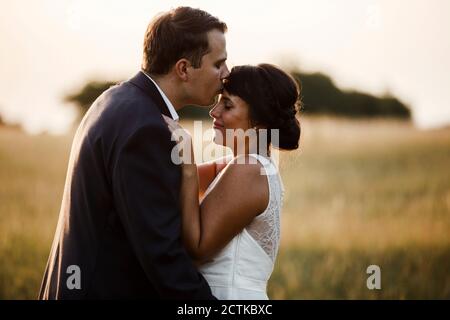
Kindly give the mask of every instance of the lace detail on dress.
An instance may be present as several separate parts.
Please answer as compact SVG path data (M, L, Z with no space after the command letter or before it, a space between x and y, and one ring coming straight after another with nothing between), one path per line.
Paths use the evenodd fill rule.
M255 154L250 155L254 157L263 165L264 169L267 173L266 176L268 180L269 190L269 202L267 208L250 223L246 228L247 231L266 253L271 259L273 263L277 255L280 241L280 217L284 193L284 190L280 175L274 163L268 158Z

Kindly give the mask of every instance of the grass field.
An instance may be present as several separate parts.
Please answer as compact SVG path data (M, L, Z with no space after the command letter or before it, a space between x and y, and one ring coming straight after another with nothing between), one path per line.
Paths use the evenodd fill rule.
M327 118L303 118L301 150L282 154L280 165L286 191L282 222L282 243L277 264L269 285L269 297L276 299L450 299L450 129L420 131L408 123L388 120L357 121ZM16 130L0 128L0 299L32 299L36 297L56 226L72 136L28 136ZM366 286L366 268L373 264L381 266L381 290L369 290Z

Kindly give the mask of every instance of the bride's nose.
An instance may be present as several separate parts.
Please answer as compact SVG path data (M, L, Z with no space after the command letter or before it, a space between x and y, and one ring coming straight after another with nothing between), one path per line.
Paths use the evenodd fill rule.
M209 112L210 117L213 118L218 118L219 116L218 112L218 108L217 108L219 104L216 104Z

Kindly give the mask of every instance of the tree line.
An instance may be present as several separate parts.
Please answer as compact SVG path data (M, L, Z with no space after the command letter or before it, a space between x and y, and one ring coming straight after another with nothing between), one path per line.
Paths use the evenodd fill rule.
M411 115L410 109L402 102L392 95L376 96L366 93L353 90L344 91L338 88L334 83L330 77L322 73L314 73L292 72L291 75L298 82L301 89L302 114L310 114L342 116L358 118L387 117L410 119ZM119 82L109 81L90 81L77 91L69 94L65 97L65 101L75 103L78 107L82 116L101 93ZM188 106L179 111L181 118L207 118L208 114L209 108L200 108L192 106Z

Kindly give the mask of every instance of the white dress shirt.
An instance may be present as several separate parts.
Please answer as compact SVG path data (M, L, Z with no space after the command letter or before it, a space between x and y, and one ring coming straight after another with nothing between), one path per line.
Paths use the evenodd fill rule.
M173 119L173 120L178 121L179 119L179 117L174 107L168 98L161 89L158 85L147 73L143 72L155 85L162 97L167 106L170 113Z

